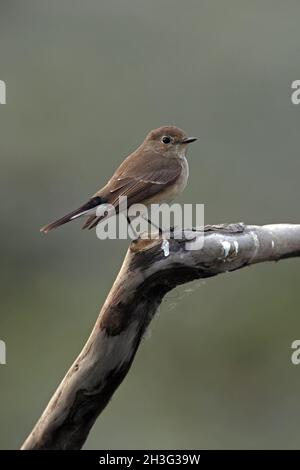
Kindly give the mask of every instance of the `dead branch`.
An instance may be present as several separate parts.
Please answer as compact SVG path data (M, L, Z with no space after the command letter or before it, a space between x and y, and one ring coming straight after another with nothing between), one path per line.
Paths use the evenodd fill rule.
M178 285L200 278L206 278L264 261L275 261L300 255L300 225L284 224L257 226L249 226L241 224L205 226L204 247L195 251L187 249L187 239L199 237L199 231L190 231L182 240L172 239L139 240L132 242L116 280L102 308L93 330L86 344L61 383L41 417L23 445L21 449L80 449L84 443L92 426L128 372L142 338L146 330L165 294Z

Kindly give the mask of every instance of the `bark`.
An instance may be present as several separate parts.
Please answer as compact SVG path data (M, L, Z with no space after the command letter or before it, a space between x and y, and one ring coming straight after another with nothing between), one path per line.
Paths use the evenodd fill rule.
M201 232L196 230L185 232L181 240L172 238L166 239L145 240L141 239L131 243L121 269L100 313L93 330L83 349L65 376L41 417L23 445L21 449L81 449L92 426L128 372L142 338L165 294L178 285L200 278L206 278L264 261L275 261L300 255L300 225L284 224L257 226L249 226L242 224L225 224L227 225L206 226L204 230L204 244L202 248L191 251L191 240L200 240Z

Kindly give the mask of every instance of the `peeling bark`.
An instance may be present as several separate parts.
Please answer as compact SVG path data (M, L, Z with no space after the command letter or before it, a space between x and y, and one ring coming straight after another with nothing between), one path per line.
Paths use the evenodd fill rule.
M242 224L228 224L204 227L204 245L202 249L189 251L186 244L199 236L200 232L196 230L186 231L182 240L171 238L167 240L160 238L153 240L140 239L131 243L122 267L101 311L88 341L61 383L41 417L23 445L21 449L81 449L92 426L128 372L142 338L165 294L178 285L200 278L206 278L264 261L275 261L300 255L300 225L284 224L257 226L249 226Z

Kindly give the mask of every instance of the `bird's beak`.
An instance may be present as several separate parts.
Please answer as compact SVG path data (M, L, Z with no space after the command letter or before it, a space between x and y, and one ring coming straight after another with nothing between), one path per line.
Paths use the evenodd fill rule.
M195 137L188 137L184 139L180 142L183 144L188 144L193 142L197 140L197 138Z

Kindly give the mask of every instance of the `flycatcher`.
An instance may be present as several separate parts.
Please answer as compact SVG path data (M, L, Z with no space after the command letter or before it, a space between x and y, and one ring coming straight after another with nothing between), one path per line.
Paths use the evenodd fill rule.
M194 137L188 137L184 131L174 126L163 126L150 132L140 147L124 160L104 187L99 190L83 205L59 219L41 228L41 232L47 232L79 217L86 216L88 217L83 227L91 229L103 218L96 215L97 207L104 204L111 204L118 213L119 201L120 196L126 196L128 209L132 204L143 204L147 206L156 203L170 202L183 191L187 183L189 172L186 156L188 144L198 139Z

